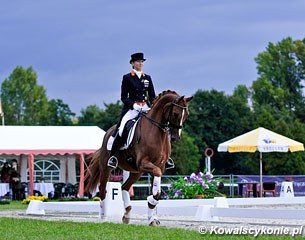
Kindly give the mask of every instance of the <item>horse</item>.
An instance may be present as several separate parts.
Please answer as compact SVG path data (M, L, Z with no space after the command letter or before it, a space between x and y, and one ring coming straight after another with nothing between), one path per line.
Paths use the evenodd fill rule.
M181 137L182 125L189 114L188 109L188 104L193 97L186 98L171 90L167 90L160 93L154 100L151 108L146 114L142 114L136 127L134 136L131 145L128 149L119 151L116 156L118 160L118 168L129 172L129 178L123 183L121 188L125 211L122 219L124 223L129 223L131 208L129 192L130 187L145 173L149 173L152 177L151 195L147 196L148 206L148 220L150 226L157 226L160 224L155 209L161 196L161 176L165 169L165 164L171 153L171 139L175 141L179 141ZM103 215L104 202L106 195L106 187L111 171L106 165L111 153L107 150L107 143L112 134L115 129L116 125L113 125L105 134L101 148L94 153L91 159L90 164L86 172L85 178L87 182L85 191L92 192L99 183L99 195L100 199L101 215Z

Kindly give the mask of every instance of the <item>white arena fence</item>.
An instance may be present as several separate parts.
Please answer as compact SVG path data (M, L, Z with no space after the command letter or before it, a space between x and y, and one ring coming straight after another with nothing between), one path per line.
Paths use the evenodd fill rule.
M279 208L283 205L305 204L305 197L256 198L228 198L219 197L212 199L201 199L179 200L160 200L157 209L157 215L175 216L179 217L184 216L190 217L190 220L197 221L218 221L219 217L228 218L246 218L279 219L300 219L305 220L305 209L291 209ZM81 202L43 202L34 200L30 202L27 210L27 214L44 215L49 212L85 212L97 214L97 218L100 209L100 205L99 201ZM132 213L146 215L147 213L147 201L143 200L136 201L131 201L132 209ZM117 208L117 204L110 204L106 207L111 210ZM268 205L274 208L267 208ZM113 217L110 214L108 217Z

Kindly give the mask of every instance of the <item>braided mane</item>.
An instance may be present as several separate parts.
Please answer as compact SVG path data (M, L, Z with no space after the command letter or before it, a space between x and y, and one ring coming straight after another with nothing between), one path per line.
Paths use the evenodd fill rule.
M154 100L152 105L153 105L163 96L167 94L174 94L179 96L180 95L176 92L171 90L165 90L163 91L157 96L156 97Z

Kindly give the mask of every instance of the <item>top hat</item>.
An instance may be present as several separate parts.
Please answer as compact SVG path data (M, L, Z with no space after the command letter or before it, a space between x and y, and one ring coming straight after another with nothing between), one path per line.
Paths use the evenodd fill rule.
M131 58L130 63L135 62L133 61L141 60L145 61L147 59L144 58L144 54L142 53L135 53L131 55Z

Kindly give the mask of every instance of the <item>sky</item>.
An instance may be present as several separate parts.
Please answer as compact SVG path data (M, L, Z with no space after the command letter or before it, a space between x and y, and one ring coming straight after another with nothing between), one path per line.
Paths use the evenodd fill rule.
M0 85L18 65L24 68L32 67L38 73L38 84L45 87L49 99L61 99L79 116L82 109L95 104L102 108L105 103L113 103L120 99L120 88L123 75L131 71L130 55L135 52L144 52L146 60L144 71L152 77L156 93L169 89L177 91L180 95L191 96L198 90L208 90L215 89L231 95L238 84L249 86L258 78L255 59L259 53L264 51L270 42L277 43L288 36L295 40L304 38L305 20L305 1L301 0L156 0L55 0L49 1L27 0L1 1L0 8Z

